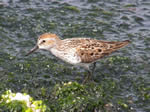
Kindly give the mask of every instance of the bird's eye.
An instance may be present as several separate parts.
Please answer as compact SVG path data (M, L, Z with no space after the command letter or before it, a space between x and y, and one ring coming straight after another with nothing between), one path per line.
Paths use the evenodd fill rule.
M47 41L43 40L42 43L45 43Z

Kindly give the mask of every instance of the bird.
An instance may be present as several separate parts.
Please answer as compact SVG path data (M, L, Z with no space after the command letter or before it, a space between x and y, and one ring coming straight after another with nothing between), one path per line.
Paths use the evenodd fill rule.
M27 56L36 51L39 49L42 49L50 51L54 56L72 65L76 65L82 67L89 72L88 73L88 74L83 81L83 83L84 83L91 79L94 72L96 66L96 62L106 56L107 56L117 50L129 44L130 42L129 40L119 41L109 41L99 40L91 38L78 37L72 38L61 39L58 35L51 33L45 33L41 35L40 35L37 41L37 44L25 55ZM91 70L90 66L93 65L92 69Z

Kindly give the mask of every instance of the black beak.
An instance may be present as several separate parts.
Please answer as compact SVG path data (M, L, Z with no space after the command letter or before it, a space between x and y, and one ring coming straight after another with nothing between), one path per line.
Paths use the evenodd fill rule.
M38 45L37 45L29 51L25 56L28 56L29 55L35 51L39 49Z

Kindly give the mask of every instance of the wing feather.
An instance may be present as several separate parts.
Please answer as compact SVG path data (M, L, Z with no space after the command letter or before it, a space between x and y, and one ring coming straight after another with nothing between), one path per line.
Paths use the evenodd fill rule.
M63 40L62 46L61 44L58 49L61 50L68 52L69 50L67 49L74 49L75 47L76 51L76 54L81 58L81 62L84 63L90 63L95 61L99 59L104 57L104 56L108 55L113 52L127 45L129 42L128 40L120 42L112 41L110 41L112 42L99 40L87 38L70 38L72 39L67 39Z
M108 55L113 52L123 47L129 43L129 41L117 42L106 42L106 41L92 40L91 38L90 42L80 45L77 49L77 54L80 56L82 64L83 63L90 63L95 61L99 59L104 57L104 56Z

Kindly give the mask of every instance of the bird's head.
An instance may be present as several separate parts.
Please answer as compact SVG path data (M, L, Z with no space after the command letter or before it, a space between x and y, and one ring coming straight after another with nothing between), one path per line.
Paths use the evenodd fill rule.
M56 46L56 44L60 41L59 37L55 34L47 33L40 35L37 42L36 46L30 50L27 54L28 55L39 49L42 49L49 50L55 46Z

